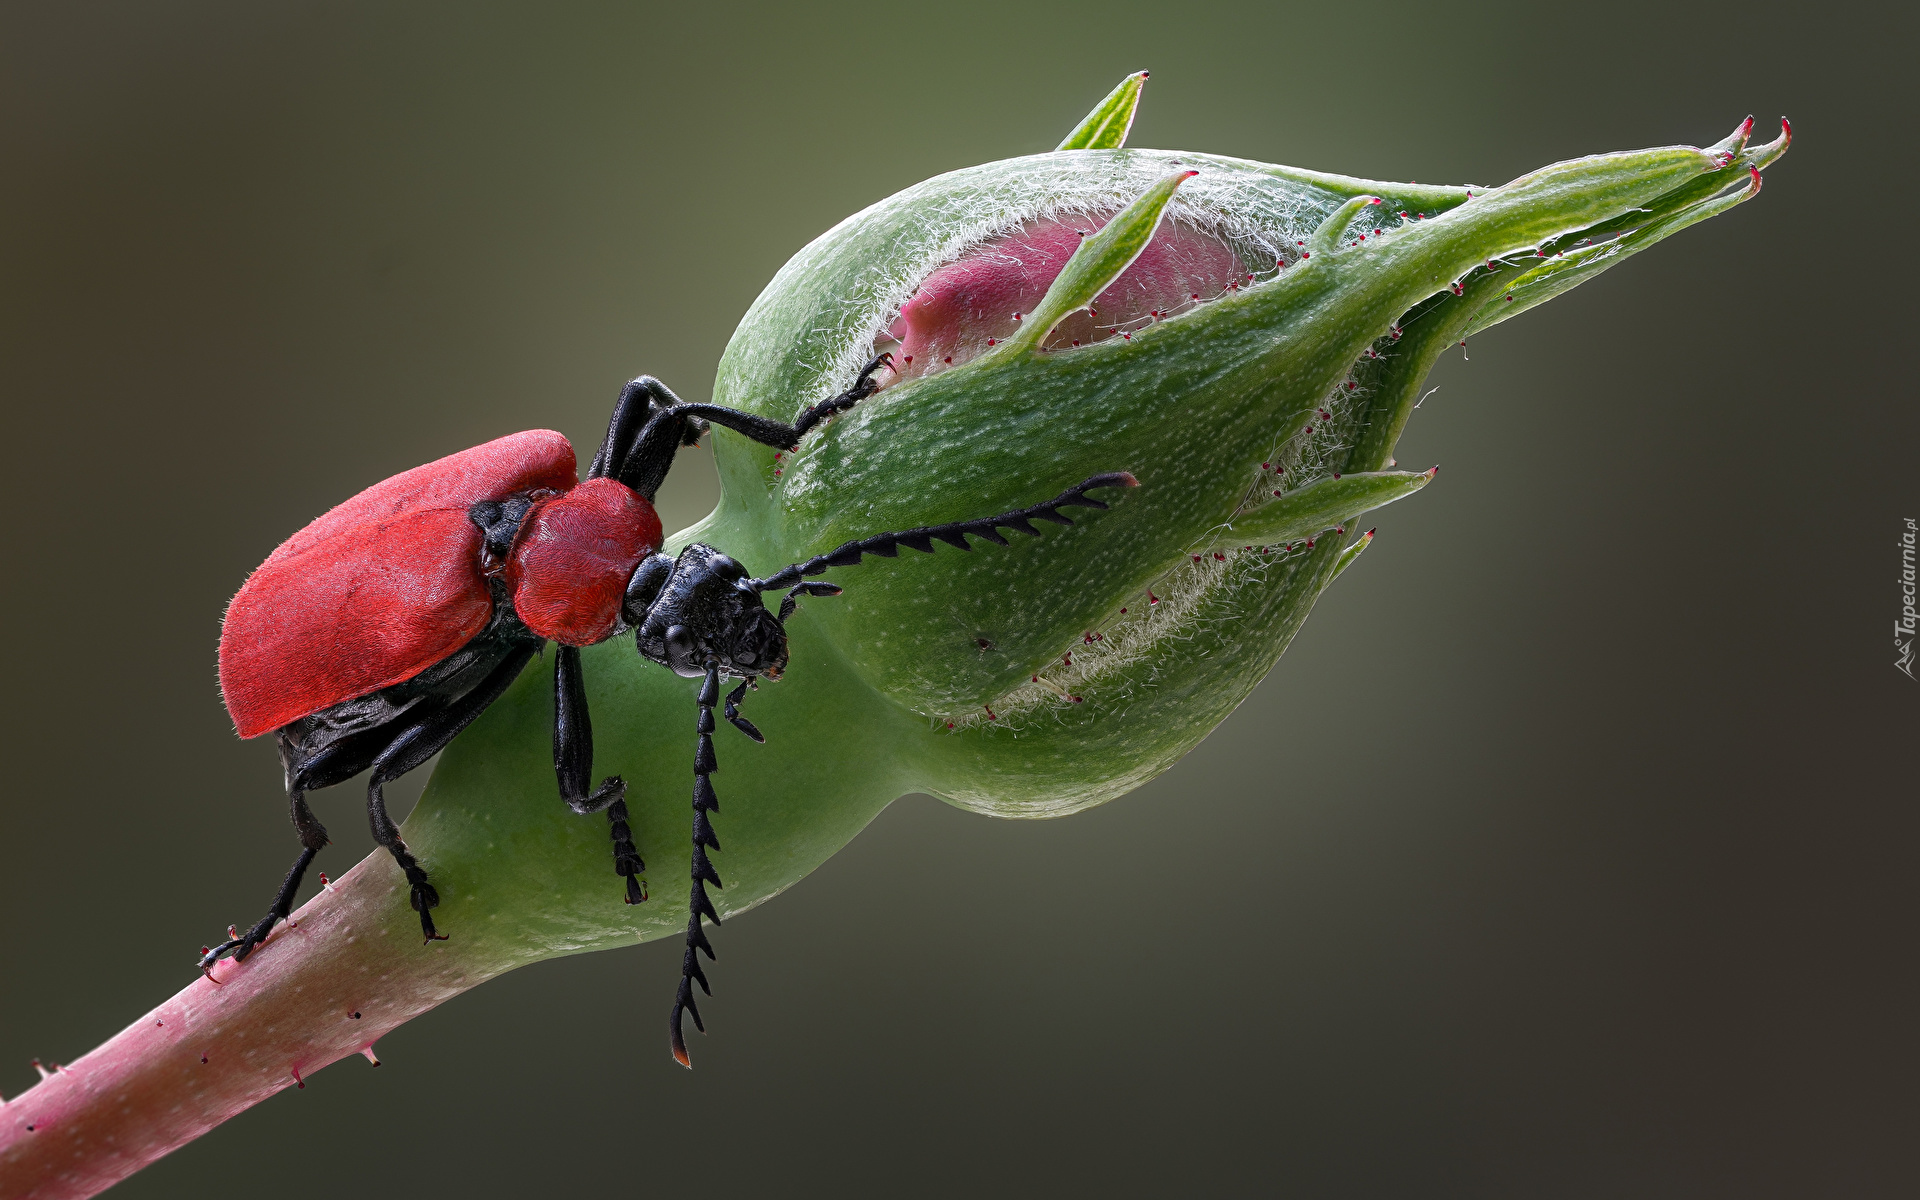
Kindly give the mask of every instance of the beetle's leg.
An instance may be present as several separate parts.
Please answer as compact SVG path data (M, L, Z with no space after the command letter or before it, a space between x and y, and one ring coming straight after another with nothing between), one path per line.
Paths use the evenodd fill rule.
M221 956L243 961L269 935L278 921L290 913L292 902L307 867L329 839L325 829L305 801L305 793L342 782L370 766L388 742L385 730L371 730L332 742L317 753L303 756L283 728L275 733L286 774L291 818L304 849L285 879L267 916L242 936L234 936L204 953L200 966L205 974Z
M268 913L243 936L230 939L204 953L200 965L203 973L210 971L212 964L220 958L230 956L242 962L266 939L278 922L289 915L294 897L307 869L321 848L329 842L327 832L306 803L303 790L296 787L289 792L290 816L304 848L285 877Z
M504 692L536 652L538 644L522 644L515 647L477 686L448 705L434 707L400 730L374 762L368 785L368 811L373 838L393 855L412 888L412 906L420 913L423 934L430 940L443 940L434 927L429 910L438 904L439 897L385 809L383 785L414 769L445 747Z
M218 960L230 957L241 944L242 940L235 926L229 925L227 939L215 946L202 948L202 954L197 965L207 979L217 985L222 982L212 977L211 969Z
M850 408L860 400L872 395L879 387L873 378L881 368L894 369L891 353L882 352L871 359L864 365L852 387L839 395L811 406L801 412L794 422L795 437L793 445L822 420Z
M614 407L605 437L586 473L586 478L619 477L638 437L654 414L660 410L685 405L662 381L644 374L624 385ZM702 423L690 420L680 432L680 445L693 445L705 427Z
M312 812L302 791L296 790L289 794L291 818L304 848L285 877L268 914L243 937L233 956L236 961L244 961L260 943L264 941L278 922L290 914L293 901L306 870L329 839L325 829Z
M843 591L839 586L819 581L810 581L797 584L790 588L780 604L777 618L783 626L797 608L797 597L802 595L811 596L837 596Z
M992 517L885 533L850 542L804 562L793 564L770 576L744 581L744 585L762 593L796 584L806 575L817 575L830 568L856 565L864 554L895 558L901 545L930 554L935 538L962 550L969 550L968 533L1004 545L1008 543L998 528L1011 528L1033 537L1040 533L1030 522L1038 519L1069 526L1075 523L1059 511L1063 507L1109 508L1104 502L1087 498L1085 493L1092 489L1137 486L1139 482L1128 472L1116 472L1091 477L1049 501ZM783 602L783 617L788 610Z
M684 442L688 419L702 419L724 426L765 445L784 450L795 449L805 435L827 417L846 410L878 389L873 377L882 367L891 368L891 355L884 352L866 363L851 389L803 410L791 425L719 405L679 403L661 384L658 391L673 401L666 407L655 409L631 445L617 471L609 470L618 480L651 501L666 476L678 447Z
M697 952L704 952L711 961L716 956L701 926L703 916L718 926L721 922L705 888L706 883L723 886L705 851L721 848L707 815L720 808L709 777L717 767L711 735L715 727L713 708L720 698L718 659L710 655L706 660L706 675L698 696L697 745L694 769L690 910L683 961L683 974L670 1015L670 1045L673 1056L682 1066L691 1066L682 1031L682 1013L690 1013L702 1033L705 1029L692 995L692 982L698 981L703 991L711 997L711 988L697 960Z
M737 687L727 695L724 702L723 715L734 727L757 743L764 744L765 738L753 723L739 713L739 706L749 688L754 682L754 678L750 676L743 679Z
M625 878L626 903L642 903L648 896L637 875L646 868L632 840L625 797L626 786L619 776L609 776L589 795L593 755L591 722L584 688L579 648L562 645L555 654L555 714L553 738L554 762L561 798L575 812L583 815L605 811L610 822L615 873Z

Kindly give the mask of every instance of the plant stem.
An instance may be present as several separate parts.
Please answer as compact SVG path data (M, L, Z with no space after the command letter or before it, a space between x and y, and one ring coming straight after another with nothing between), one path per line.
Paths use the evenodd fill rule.
M597 765L635 782L633 826L652 863L653 900L628 906L611 866L606 819L572 816L555 797L550 755L551 669L531 668L444 757L402 832L441 890L435 920L452 938L425 945L404 878L386 851L376 851L302 907L243 964L227 960L88 1054L0 1107L0 1198L72 1200L91 1196L335 1061L368 1050L386 1032L498 974L542 959L681 935L684 926L694 725L691 683L638 659L628 644L591 648L588 681L596 712L624 713L598 730ZM764 748L740 738L722 742L719 829L727 850L712 854L728 885L713 898L728 920L808 874L912 785L888 750L910 732L925 737L924 721L901 715L860 686L803 618L790 624L798 666L749 705L770 739ZM663 1018L672 990L663 978L658 1009Z
M284 922L244 964L226 960L94 1050L0 1107L0 1196L38 1200L77 1200L94 1195L228 1119L345 1056L368 1051L389 1030L519 963L486 937L459 938L423 950L403 877L383 850L364 860Z

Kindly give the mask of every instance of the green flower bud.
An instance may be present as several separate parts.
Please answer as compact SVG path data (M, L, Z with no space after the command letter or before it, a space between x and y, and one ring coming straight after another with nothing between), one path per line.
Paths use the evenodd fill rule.
M874 559L828 573L844 595L801 600L786 676L747 697L766 746L719 734L718 907L723 918L776 894L826 859L900 794L923 790L984 814L1033 817L1066 814L1117 796L1170 767L1224 718L1271 669L1322 593L1366 544L1358 519L1427 485L1434 473L1392 471L1394 444L1440 351L1749 196L1787 141L1748 147L1749 122L1722 144L1603 155L1554 164L1498 188L1420 186L1360 180L1211 155L1118 149L1145 76L1131 76L1058 151L956 171L911 188L848 219L794 256L750 308L721 361L715 402L782 419L842 390L880 349L896 353L888 385L783 454L719 429L712 434L725 496L714 514L668 543L710 542L762 575L862 536L1021 509L1098 473L1129 471L1141 485L1034 537ZM531 671L448 751L405 835L443 885L439 924L495 969L539 957L680 934L684 927L695 685L639 660L623 639L585 653L600 774L621 774L655 899L628 908L609 866L603 825L570 816L556 800L547 752L553 696L544 672Z

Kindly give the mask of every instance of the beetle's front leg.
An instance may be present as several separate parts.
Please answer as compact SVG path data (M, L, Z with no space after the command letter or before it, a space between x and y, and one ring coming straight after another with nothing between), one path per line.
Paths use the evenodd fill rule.
M592 733L578 648L562 645L555 654L555 715L553 741L554 761L561 799L575 812L583 815L605 811L609 819L615 872L625 879L626 902L633 905L648 899L644 883L637 877L646 868L633 841L625 799L626 786L620 776L608 776L595 791L588 793L592 777Z
M757 743L764 743L766 739L752 722L740 713L739 706L753 681L752 677L746 677L725 697L723 712L725 719L741 732Z

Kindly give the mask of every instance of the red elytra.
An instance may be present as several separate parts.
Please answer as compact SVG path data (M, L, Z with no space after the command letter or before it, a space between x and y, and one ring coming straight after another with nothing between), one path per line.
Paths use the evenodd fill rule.
M1072 525L1062 507L1107 508L1087 491L1138 486L1126 471L1094 475L1049 500L1000 515L870 535L756 578L720 549L696 541L674 557L658 553L663 529L651 501L677 453L715 423L785 455L823 421L872 394L892 355L873 356L846 391L803 408L791 425L723 406L684 403L655 378L641 375L623 388L585 483L578 480L572 446L552 430L518 433L419 467L365 490L289 538L249 577L229 607L220 645L220 679L228 709L242 737L276 734L292 822L302 848L264 919L200 954L206 975L224 958L243 964L289 914L305 872L330 839L305 795L366 773L369 828L403 873L427 943L446 940L431 918L441 896L386 809L383 787L427 761L505 693L546 643L553 640L553 761L559 799L577 815L605 813L614 869L631 905L648 899L622 777L609 774L597 785L580 649L631 628L638 657L703 682L698 701L687 956L669 1020L674 1059L690 1066L681 1028L684 1012L700 1018L692 996L705 920L719 921L704 885L722 883L705 851L719 848L708 814L719 809L712 787L714 711L755 742L766 739L738 707L758 679L778 680L789 658L786 623L801 596L836 596L839 586L807 578L873 554L896 558L899 545L931 554L933 539L966 548L969 535L1006 545L998 527L1033 532L1033 519ZM776 614L761 597L784 591ZM722 701L721 677L740 680Z
M407 471L360 492L290 537L250 576L228 607L219 648L219 678L228 710L241 737L256 737L323 709L411 678L465 644L487 625L493 605L480 557L482 535L467 514L473 503L541 489L556 493L530 510L506 566L506 582L529 629L563 644L588 645L614 629L624 588L637 563L659 546L662 529L651 503L610 478L578 483L574 451L563 435L547 429L512 434Z

